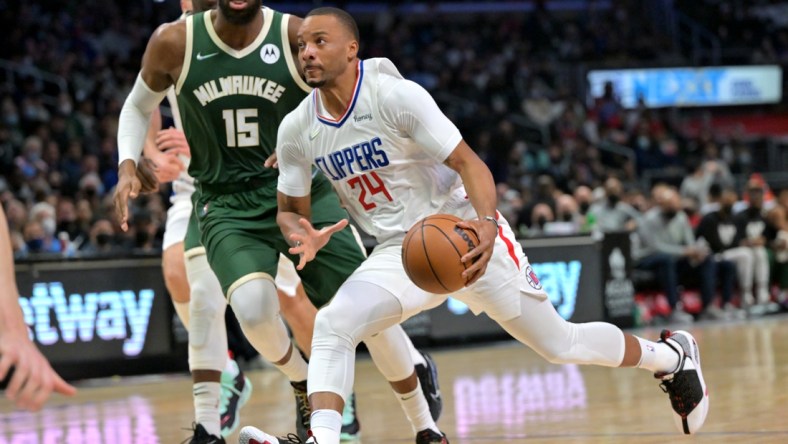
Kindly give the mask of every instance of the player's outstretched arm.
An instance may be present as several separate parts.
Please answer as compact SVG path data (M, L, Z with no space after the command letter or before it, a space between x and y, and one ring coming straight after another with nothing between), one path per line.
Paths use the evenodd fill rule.
M17 407L33 411L39 410L54 391L68 396L76 394L76 389L64 381L51 367L49 363L29 338L27 329L18 300L19 296L14 273L10 239L7 229L7 223L1 206L0 209L0 381L4 380L12 372L5 395L15 403Z
M118 133L119 165L119 178L114 197L115 209L123 231L128 229L128 200L138 197L142 185L137 175L137 167L143 148L151 116L166 94L166 90L176 82L182 68L185 51L186 34L184 21L161 25L152 35L143 57L141 70L131 91L125 101L120 114Z
M461 258L464 263L473 263L463 273L463 277L470 278L467 285L474 283L484 274L492 254L495 239L498 234L498 228L496 214L497 196L493 177L487 166L463 139L446 160L445 164L459 173L469 198L477 213L479 219L463 221L458 224L460 227L472 229L476 232L479 238L479 245Z
M309 261L313 260L319 250L327 244L333 233L340 231L346 227L348 222L345 218L333 225L317 230L313 227L309 220L311 213L311 200L309 196L301 197L293 197L278 191L278 202L279 210L277 216L277 222L285 237L292 246L288 251L292 254L301 256L296 268L301 271Z

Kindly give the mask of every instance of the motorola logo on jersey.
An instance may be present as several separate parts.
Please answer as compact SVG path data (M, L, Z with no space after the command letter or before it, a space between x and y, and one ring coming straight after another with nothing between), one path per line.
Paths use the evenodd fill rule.
M275 45L270 43L263 46L260 51L260 56L263 62L267 64L274 64L279 60L280 56L280 49Z
M389 164L389 160L385 152L380 149L382 142L378 136L370 140L358 143L333 152L325 156L317 157L314 162L326 176L333 180L340 180L360 172L364 172L387 166Z

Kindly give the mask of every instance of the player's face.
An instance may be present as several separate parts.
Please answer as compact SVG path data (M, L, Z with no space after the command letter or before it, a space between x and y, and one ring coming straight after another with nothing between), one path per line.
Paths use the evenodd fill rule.
M223 17L229 22L236 25L244 25L250 23L260 11L262 6L262 0L219 0L219 9Z
M355 60L358 44L349 31L332 15L307 16L298 32L299 59L308 85L312 87L321 87L329 83L345 71L351 61Z

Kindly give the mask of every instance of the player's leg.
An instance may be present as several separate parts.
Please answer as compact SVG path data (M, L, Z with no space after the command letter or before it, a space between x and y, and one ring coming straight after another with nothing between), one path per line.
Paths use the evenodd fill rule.
M190 228L194 231L187 236L192 205L187 195L176 195L172 200L173 205L169 208L164 241L163 266L165 281L184 326L190 331L191 291L195 291L199 306L213 307L216 312L199 309L196 328L198 333L215 329L225 331L223 322L214 322L217 317L224 312L226 305L216 278L208 266L203 251L199 245L196 223ZM226 340L220 335L208 342L195 337L190 333L190 366L195 384L210 385L210 390L198 389L195 393L195 422L210 430L208 435L216 434L216 424L219 424L219 435L228 436L239 424L239 411L251 394L252 387L250 382L240 371L234 360L227 359ZM189 245L194 269L190 278L187 273L184 253L185 245ZM215 414L213 395L216 382L220 382L218 414ZM220 360L224 360L217 381L215 369Z
M312 300L319 307L326 302L325 295L333 295L348 276L355 272L365 257L365 250L360 238L353 227L349 227L334 235L329 242L318 254L312 264L318 266L307 267L300 273L308 294L315 294L324 299ZM337 196L329 189L313 193L313 224L317 227L329 225L348 215L339 207ZM418 397L427 399L431 412L439 413L443 403L438 389L437 373L432 365L429 370L416 373L420 378L419 384L425 390ZM423 371L429 366L423 356L415 350L409 338L400 329L401 337L392 340L401 341L411 353L411 357L403 355L392 355L396 359L401 359L412 367L417 363L416 371L421 367ZM401 260L397 253L392 253L390 257L392 265L401 266ZM381 353L385 353L385 343L390 339L386 335L378 340L381 345ZM345 432L348 433L353 425L346 420ZM401 345L391 345L394 350ZM384 374L390 382L394 380ZM403 283L410 284L406 278ZM437 419L437 415L432 417Z
M314 329L314 320L318 310L309 300L292 262L285 255L280 254L275 282L278 293L281 313L290 328L294 340L299 348L308 358L311 350L312 333Z
M306 394L307 363L292 345L285 325L281 317L277 291L274 283L279 255L278 250L287 247L275 220L276 203L267 190L261 189L238 194L211 196L201 195L197 208L208 209L199 213L203 243L208 253L208 259L219 280L246 337L265 359L273 364L288 377L296 395L297 420L299 424L308 423L309 409ZM240 212L246 217L238 217Z
M341 287L329 305L319 311L316 321L309 372L310 401L313 407L311 430L319 444L334 444L339 442L342 422L341 412L353 386L355 352L358 342L385 330L377 339L390 342L385 344L386 353L375 358L396 392L411 394L413 398L401 400L407 413L417 412L418 418L410 417L415 429L420 420L426 423L425 429L419 431L417 442L445 442L445 437L437 431L415 377L408 347L399 332L388 329L424 308L440 304L445 298L427 294L409 283L401 266L399 243L391 248L379 247ZM263 432L250 427L242 429L242 438L275 441ZM374 337L372 350L377 349Z
M663 387L669 393L675 412L674 419L684 433L695 433L704 422L708 408L708 397L701 371L697 344L689 333L681 331L672 333L665 330L657 342L626 334L614 325L602 322L575 324L564 320L556 311L533 271L505 221L501 218L502 236L496 240L495 251L484 276L470 289L454 296L468 303L472 310L482 309L516 339L532 348L551 363L591 364L612 367L637 367L651 371L662 380Z

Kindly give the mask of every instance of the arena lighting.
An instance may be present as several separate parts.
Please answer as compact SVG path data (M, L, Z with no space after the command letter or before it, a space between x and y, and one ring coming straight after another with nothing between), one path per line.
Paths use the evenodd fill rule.
M782 67L774 65L755 66L687 67L640 69L593 70L588 72L587 77L589 86L588 99L590 103L603 95L605 83L611 82L616 96L625 108L633 108L638 106L638 100L642 97L646 106L651 108L668 107L726 106L777 103L782 100Z

